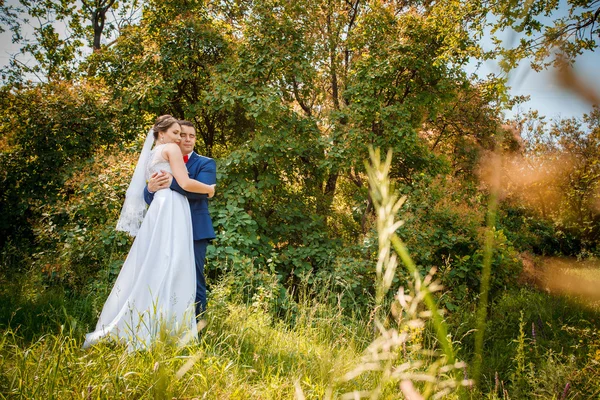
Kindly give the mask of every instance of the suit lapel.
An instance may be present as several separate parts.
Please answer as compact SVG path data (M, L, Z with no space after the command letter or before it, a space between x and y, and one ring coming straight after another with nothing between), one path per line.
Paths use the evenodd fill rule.
M186 164L186 169L187 167L188 172L190 172L195 163L199 160L199 156L194 152L192 152Z

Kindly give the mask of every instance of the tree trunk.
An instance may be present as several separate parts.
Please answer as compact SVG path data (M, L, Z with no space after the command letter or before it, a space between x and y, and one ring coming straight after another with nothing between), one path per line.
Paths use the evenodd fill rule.
M101 39L103 31L105 26L106 16L107 11L112 7L116 0L96 0L93 5L89 0L83 0L82 2L84 7L91 13L91 17L94 34L93 41L93 47L94 51L99 50L101 46Z

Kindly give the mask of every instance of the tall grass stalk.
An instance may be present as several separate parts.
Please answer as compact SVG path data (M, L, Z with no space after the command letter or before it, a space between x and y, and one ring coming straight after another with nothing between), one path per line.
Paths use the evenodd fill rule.
M473 379L477 385L480 383L481 370L483 359L483 348L487 317L492 260L494 248L495 227L501 176L501 159L499 153L495 152L491 156L490 164L487 166L490 173L490 190L488 208L486 218L486 223L487 227L486 231L485 238L479 301L476 317L475 346L475 351L473 365Z
M376 307L379 308L382 304L383 300L391 285L397 268L397 257L391 250L391 238L395 233L398 228L402 226L403 221L395 221L395 217L406 200L406 196L399 198L395 192L393 182L388 177L392 159L392 151L388 152L385 162L381 164L379 150L374 150L370 148L371 166L366 162L366 168L369 179L371 197L376 211L377 219L378 245L379 245L378 258L376 266Z
M453 347L448 335L448 330L436 303L427 287L422 288L424 292L424 296L423 300L425 304L430 311L436 334L436 336L447 358L449 363L455 362L455 357ZM393 234L391 240L395 251L400 255L403 262L407 267L411 273L419 273L405 246L396 234Z
M377 267L377 293L383 293L377 296L382 298L389 289L397 265L396 258L391 255L390 244L400 257L403 263L412 275L418 272L416 265L410 256L406 247L395 232L402 225L402 221L394 222L396 215L406 198L404 197L398 199L394 191L394 186L388 176L392 159L392 151L388 151L385 162L381 163L379 150L369 149L371 164L366 164L371 190L371 194L378 218L378 228L380 252ZM448 338L448 331L434 299L427 287L423 287L423 300L431 315L438 340L450 364L455 361L455 357L451 342ZM384 274L381 270L383 265L387 266Z
M343 376L342 381L351 381L364 374L373 377L374 387L346 393L341 399L365 398L376 399L382 396L397 395L398 388L406 398L417 399L433 397L439 398L452 392L462 385L471 384L458 373L464 364L456 361L445 323L431 294L442 287L434 280L435 268L422 279L406 248L395 233L402 223L395 218L406 198L397 195L389 175L393 153L388 152L385 161L381 162L379 150L370 149L371 163L366 165L371 191L371 195L377 216L377 229L379 237L379 249L376 267L376 310L374 322L379 334L367 348L357 366ZM398 264L398 254L413 277L408 283L408 294L402 286L394 297L394 304L391 309L397 327L386 328L388 321L384 318L388 313L384 308L384 300L392 284ZM432 320L442 352L423 348L422 335L428 318ZM422 302L428 311L422 311Z

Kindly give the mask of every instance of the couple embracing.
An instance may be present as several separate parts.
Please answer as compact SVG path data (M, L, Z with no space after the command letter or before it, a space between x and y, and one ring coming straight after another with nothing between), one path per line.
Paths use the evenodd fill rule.
M194 126L189 122L176 119L168 114L158 118L147 136L130 184L116 229L124 231L135 237L133 244L100 315L95 331L86 335L84 349L106 337L125 342L130 350L148 348L159 335L166 334L176 339L182 345L197 337L197 320L206 308L206 286L204 274L204 261L208 242L215 237L214 231L208 210L208 199L214 195L216 179L216 165L213 159L200 156L193 151L196 139Z

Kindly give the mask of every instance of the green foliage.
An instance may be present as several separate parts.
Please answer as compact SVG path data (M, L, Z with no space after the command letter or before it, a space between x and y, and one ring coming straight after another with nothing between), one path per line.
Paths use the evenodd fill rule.
M417 263L426 267L436 266L441 268L443 264L453 262L447 257L458 257L471 256L479 247L479 236L483 223L483 208L476 199L470 199L455 189L455 180L442 178L438 181L432 182L425 182L417 187L410 193L409 208L401 235L414 254Z
M413 186L450 171L446 156L455 151L445 144L459 139L443 136L434 147L423 132L429 121L456 120L461 114L453 109L467 96L482 107L494 97L471 84L461 69L470 55L480 54L467 25L478 24L473 6L451 3L430 6L429 14L389 4L356 4L354 8L339 4L304 1L290 3L275 1L214 6L203 2L145 2L139 21L125 25L114 43L88 56L81 64L89 79L63 84L63 92L71 91L82 104L61 97L49 106L41 100L24 99L12 109L21 113L4 127L10 131L23 121L33 121L22 111L38 107L63 124L54 127L59 144L40 150L49 122L26 125L38 143L15 142L12 152L34 151L54 164L42 180L53 184L42 189L46 196L33 203L23 190L38 183L7 181L6 203L15 213L6 224L5 230L17 220L34 243L35 265L54 271L61 270L60 280L77 286L103 268L117 270L124 239L110 233L125 177L110 173L100 180L110 188L104 204L83 189L70 183L97 146L123 141L124 145L144 130L148 116L167 112L196 122L199 152L219 157L219 194L211 204L219 237L208 252L217 270L225 265L234 269L250 260L262 270L277 271L281 284L292 287L307 275L324 283L328 274L352 289L352 303L368 292L366 264L372 255L355 250L368 233L372 212L362 163L368 142L403 155L392 169L392 177ZM441 256L472 256L474 246L459 238L460 244L444 243L421 262L426 266L438 264ZM10 92L17 100L30 92L53 93L56 83ZM485 143L493 118L493 109L478 120L485 128L479 137ZM457 224L448 223L443 229L426 235L438 241ZM70 135L82 114L88 116L81 128L85 136ZM16 165L10 179L22 179L28 173ZM33 213L32 203L45 214ZM101 176L85 168L94 178Z
M115 231L115 222L118 218L127 186L138 155L137 152L120 151L113 146L108 148L99 150L69 178L58 192L56 202L40 207L41 217L34 225L34 232L40 251L33 254L33 265L45 274L48 283L65 285L75 288L81 288L102 270L108 271L111 278L115 278L119 271L123 260L131 244L131 239L123 233ZM123 160L129 161L126 165Z
M5 336L12 327L19 338L19 345L26 345L34 342L45 335L57 334L63 331L80 336L86 333L95 316L90 301L93 295L81 296L59 286L48 286L40 277L39 273L33 269L24 274L20 274L18 282L3 282L0 292L0 328Z
M238 144L240 136L247 125L243 111L229 92L227 83L234 45L228 26L217 19L209 17L203 2L148 2L143 9L143 18L138 25L129 26L118 39L113 47L94 54L87 60L85 68L92 70L112 88L114 97L120 100L132 113L147 112L157 115L168 113L195 122L200 145L204 146L203 153L211 157L214 147Z
M501 207L499 211L499 224L509 240L512 242L519 251L528 251L534 254L547 256L558 255L579 254L581 250L581 240L577 235L570 232L564 232L550 220L542 218L530 209L520 205L514 205L509 202L505 202Z
M598 390L597 379L598 375L596 366L599 355L598 350L600 343L597 332L599 322L597 312L579 306L570 299L552 295L526 288L506 290L490 309L486 330L482 369L482 392L494 392L502 398L502 386L510 398L560 398L568 382L570 387L567 398L580 396L584 398L590 397ZM476 324L472 307L464 305L448 318L455 337L462 337L463 351L469 353L472 345L472 335L468 331Z
M492 253L490 295L493 296L513 286L514 286L521 271L521 262L511 243L507 239L503 232L493 229L493 244L494 248ZM455 296L459 299L467 299L476 294L481 282L481 271L484 260L484 251L478 248L471 256L467 255L460 257L453 263L444 269L444 276L441 278L447 288L452 288L454 297Z
M441 283L453 294L446 297L446 306L453 310L461 300L475 299L479 292L484 255L483 247L484 235L484 209L481 203L484 199L471 198L472 189L468 184L461 188L456 180L449 178L419 184L410 194L409 198L418 200L408 202L403 226L399 231L400 236L411 250L416 263L424 272L435 266L438 270ZM494 231L492 265L491 296L515 284L521 268L521 264L512 241L508 239L504 231L496 227Z
M275 107L270 118L266 116L257 125L255 136L219 163L218 183L223 188L213 203L215 227L219 233L217 241L218 245L210 248L209 256L221 261L231 259L235 267L241 259L250 259L260 265L269 265L277 270L284 281L297 279L305 274L327 267L331 262L336 242L323 234L327 229L323 217L319 215L318 202L322 195L318 185L319 169L313 169L321 153L319 147L311 146L317 139L318 130L310 122Z
M0 161L3 166L1 173L2 191L0 200L3 212L0 221L0 244L4 244L16 225L20 228L14 237L31 236L32 225L42 217L39 209L58 200L57 192L77 167L80 162L91 156L98 146L117 142L125 137L119 127L133 121L119 113L118 103L109 101L106 88L98 84L81 82L78 86L67 83L55 83L31 87L13 91L8 88L4 88L2 113L4 117L0 130L2 137L2 149Z
M340 306L347 314L356 316L362 315L366 318L365 313L374 305L374 287L372 286L375 279L375 272L373 269L374 257L368 255L368 249L338 249L331 267L318 270L313 277L309 275L307 281L313 288L327 288L331 293L338 296L334 299L329 296L329 300ZM395 277L394 284L398 284L401 281Z

